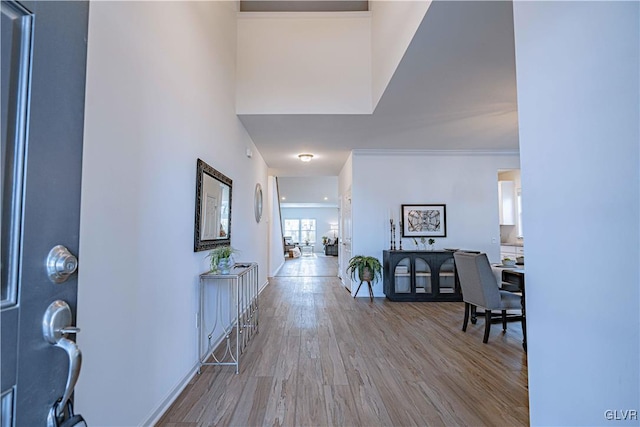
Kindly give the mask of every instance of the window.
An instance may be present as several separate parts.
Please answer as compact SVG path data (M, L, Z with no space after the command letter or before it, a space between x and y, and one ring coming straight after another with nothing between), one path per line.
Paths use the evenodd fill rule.
M300 242L300 221L297 219L284 219L284 236L290 236L293 242Z
M302 219L301 221L302 241L314 244L316 240L316 223L315 219Z
M294 242L302 243L306 243L307 241L312 244L316 241L316 219L284 219L284 236L290 236Z

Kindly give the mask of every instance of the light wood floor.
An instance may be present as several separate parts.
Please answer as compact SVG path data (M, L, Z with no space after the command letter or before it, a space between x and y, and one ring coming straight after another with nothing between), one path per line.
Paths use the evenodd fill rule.
M337 277L338 261L338 257L330 256L326 256L323 254L314 254L314 257L285 258L285 262L284 265L277 274L277 277Z
M521 347L522 334L519 324L512 322L504 335L499 324L493 325L489 344L482 344L483 320L469 327L465 334L461 330L463 303L395 303L379 297L372 303L366 298L352 299L336 277L272 277L269 284L260 296L260 332L249 344L241 359L239 375L235 375L232 367L205 366L201 375L196 375L157 425L162 426L198 426L221 425L256 426L414 426L479 426L483 425L510 426L528 425L528 401L526 356Z

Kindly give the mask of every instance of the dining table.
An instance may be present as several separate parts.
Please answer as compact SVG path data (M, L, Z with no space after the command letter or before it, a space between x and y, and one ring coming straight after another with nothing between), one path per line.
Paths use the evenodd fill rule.
M522 324L523 336L523 340L522 344L525 351L527 350L526 317L525 290L525 271L524 264L517 264L513 266L509 266L501 264L492 264L491 268L501 289L511 292L516 292L521 294Z

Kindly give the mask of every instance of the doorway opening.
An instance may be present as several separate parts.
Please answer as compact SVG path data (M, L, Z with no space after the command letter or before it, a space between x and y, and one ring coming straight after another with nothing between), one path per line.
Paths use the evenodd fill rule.
M338 269L339 212L338 203L338 176L326 176L324 177L277 177L278 187L282 236L285 243L285 263L275 277L338 277Z
M522 204L522 195L521 174L519 169L510 169L508 170L498 170L498 189L499 211L500 237L501 243L523 245Z

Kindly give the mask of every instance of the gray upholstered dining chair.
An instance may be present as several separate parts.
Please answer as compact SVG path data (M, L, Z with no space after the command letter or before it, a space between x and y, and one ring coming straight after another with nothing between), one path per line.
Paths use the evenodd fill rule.
M488 342L492 317L499 315L493 310L499 310L502 317L503 331L506 331L507 311L512 309L521 310L521 296L517 294L506 291L500 289L487 257L486 253L475 253L457 252L453 254L465 305L464 320L462 330L466 332L469 316L475 307L485 308L485 329L483 343ZM521 314L517 320L523 320Z

